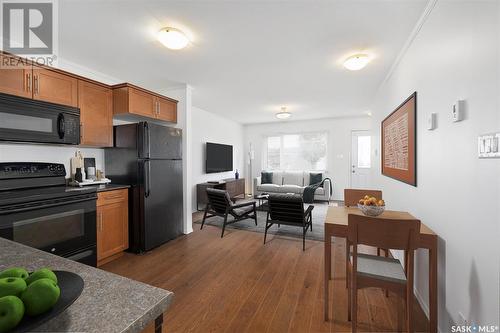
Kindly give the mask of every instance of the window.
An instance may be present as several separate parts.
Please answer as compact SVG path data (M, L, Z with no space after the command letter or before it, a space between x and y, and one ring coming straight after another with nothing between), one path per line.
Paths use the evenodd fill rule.
M267 160L267 164L266 168L269 170L316 170L321 171L326 170L327 152L327 132L316 132L314 133L287 134L268 137L266 142Z
M358 149L357 167L360 168L370 168L371 166L371 158L370 154L371 146L371 137L369 136L358 136Z

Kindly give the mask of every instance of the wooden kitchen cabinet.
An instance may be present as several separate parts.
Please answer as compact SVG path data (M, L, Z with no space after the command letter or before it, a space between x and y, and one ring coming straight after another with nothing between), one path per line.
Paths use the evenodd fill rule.
M18 57L2 54L0 56L1 65L0 63L0 92L23 97L32 98L32 67L31 63L24 59Z
M141 116L176 123L177 121L177 101L130 84L129 83L125 83L113 86L113 112L115 116Z
M98 193L97 208L97 265L100 266L117 258L124 254L122 252L128 248L128 226L129 222L128 215L128 189L121 189Z
M33 99L45 101L54 103L76 107L78 106L78 80L74 77L55 70L34 66L33 69Z
M111 88L107 86L82 80L78 80L78 106L80 109L80 122L81 126L80 131L80 144L86 146L109 147L113 146L113 92Z
M177 123L177 103L175 103L170 100L163 98L158 98L156 99L157 105L157 118L161 120Z

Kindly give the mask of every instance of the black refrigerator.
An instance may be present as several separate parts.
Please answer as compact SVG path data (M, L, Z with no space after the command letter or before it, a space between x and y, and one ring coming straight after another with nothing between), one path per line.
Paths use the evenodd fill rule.
M130 250L138 253L150 250L182 234L183 214L182 133L181 129L145 122L114 126L114 148L105 148L105 166L106 176L118 184L128 184L132 185L129 203L129 219Z

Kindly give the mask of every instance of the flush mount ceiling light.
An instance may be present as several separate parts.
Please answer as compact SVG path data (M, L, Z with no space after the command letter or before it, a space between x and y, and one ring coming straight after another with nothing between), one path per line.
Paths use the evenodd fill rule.
M189 40L187 36L180 30L175 28L167 27L160 30L158 34L158 40L166 47L173 50L177 50L185 48L189 44Z
M281 111L275 114L276 118L281 119L287 119L291 117L291 113L287 111L286 112L286 107L282 106L284 107L281 107Z
M344 62L344 67L349 70L354 71L360 70L366 66L370 61L369 55L365 54L357 54L347 58Z

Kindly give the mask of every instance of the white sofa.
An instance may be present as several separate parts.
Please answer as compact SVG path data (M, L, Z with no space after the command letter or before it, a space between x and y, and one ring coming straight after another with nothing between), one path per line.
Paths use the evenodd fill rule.
M272 184L261 184L261 176L254 178L253 187L253 194L258 195L264 193L291 193L302 194L305 187L309 185L311 171L268 171L273 173ZM315 200L326 201L330 200L332 193L330 193L330 182L327 178L322 186L316 189L314 197ZM323 172L323 178L325 177Z

